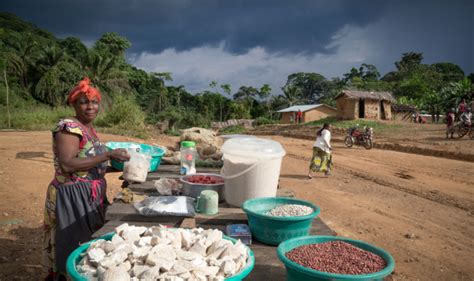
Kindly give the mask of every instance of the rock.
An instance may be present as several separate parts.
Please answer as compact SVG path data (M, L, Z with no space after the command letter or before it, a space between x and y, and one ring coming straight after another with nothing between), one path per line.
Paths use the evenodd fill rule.
M404 235L405 238L410 239L416 239L419 237L417 236L413 233L408 233Z

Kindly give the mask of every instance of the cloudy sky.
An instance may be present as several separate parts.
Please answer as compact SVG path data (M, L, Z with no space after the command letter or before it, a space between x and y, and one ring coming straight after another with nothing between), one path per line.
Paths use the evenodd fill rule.
M147 71L172 72L173 85L185 85L186 89L193 93L208 89L211 81L231 84L234 93L242 85L259 87L267 82L276 93L284 85L289 74L297 72L318 72L327 78L340 77L352 67L357 67L364 63L374 64L383 75L394 69L394 62L400 59L402 53L412 51L424 53L424 63L449 62L456 63L468 74L474 71L474 0L357 0L271 0L201 0L46 0L1 0L0 10L11 12L53 33L60 38L75 36L90 46L105 32L116 32L131 41L132 46L127 53L128 62Z

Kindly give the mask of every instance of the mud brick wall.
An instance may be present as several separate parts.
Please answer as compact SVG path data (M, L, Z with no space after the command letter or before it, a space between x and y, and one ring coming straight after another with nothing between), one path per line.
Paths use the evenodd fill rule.
M342 119L347 119L351 120L352 119L356 119L358 116L358 101L356 100L349 99L344 96L342 96L337 99L336 104L337 102L337 107L338 117Z
M365 99L365 118L372 119L379 119L380 117L380 106L379 108L380 101L376 100L373 100Z

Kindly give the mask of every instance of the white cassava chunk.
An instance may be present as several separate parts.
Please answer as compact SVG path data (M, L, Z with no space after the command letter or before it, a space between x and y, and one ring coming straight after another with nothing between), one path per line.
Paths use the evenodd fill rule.
M176 252L176 257L177 259L186 260L190 261L195 259L197 258L201 258L203 257L199 254L195 252L187 251L181 249L177 249Z
M137 246L142 247L151 245L151 243L152 237L150 236L144 236L143 238L142 236L136 244Z
M172 268L169 270L168 274L171 275L178 275L180 274L189 272L192 268L192 264L191 263L187 261L177 260L174 264Z
M195 268L191 271L195 274L201 274L205 276L214 276L219 272L220 268L216 266L203 266L205 267L201 267Z
M209 229L211 230L206 230L206 235L205 246L209 247L212 244L217 241L221 240L223 235L221 231L214 229Z
M104 275L104 277L103 281L128 281L130 280L130 276L126 270L122 267L112 267L108 269L107 269Z
M175 260L173 260L161 257L161 256L156 255L156 253L152 253L148 255L146 259L146 264L153 266L162 268L164 271L168 271L173 267Z
M91 263L97 263L101 261L106 255L104 250L100 248L92 248L88 250L87 254Z
M182 246L186 249L189 249L192 245L194 242L192 238L193 237L191 233L188 231L182 231L181 234L181 241Z
M116 234L114 235L113 236L111 240L112 244L116 245L120 244L124 242L124 240L120 235Z
M155 267L150 267L150 268L144 271L138 276L140 280L146 281L150 280L151 281L157 280L160 276L160 267L158 266L153 266Z
M221 265L220 269L221 273L222 271L226 277L228 277L234 275L236 272L236 263L232 260L227 260Z
M138 259L144 259L148 255L152 248L151 246L142 246L144 247L139 247L132 252L132 254L133 258Z
M141 276L142 273L150 269L151 267L147 265L136 265L136 263L132 269L132 276L136 276L137 277Z
M207 247L205 246L203 242L199 241L195 243L194 244L189 250L190 252L194 252L197 253L202 256L206 256Z
M109 241L105 241L102 245L102 248L107 254L111 252L116 249L116 244L112 243L114 242Z
M119 244L118 244L112 253L119 252L123 251L124 252L128 254L132 253L135 249L135 248L132 244L124 242L125 243Z
M128 223L124 223L115 228L115 233L118 233L116 234L121 235L122 231L129 228L129 227Z

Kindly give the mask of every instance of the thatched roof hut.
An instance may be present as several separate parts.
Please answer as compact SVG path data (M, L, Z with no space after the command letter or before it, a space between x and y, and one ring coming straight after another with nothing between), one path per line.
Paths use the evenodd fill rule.
M338 117L345 119L356 119L360 118L379 119L391 119L391 105L395 100L390 92L385 92L359 91L353 90L343 90L336 98L338 113Z

